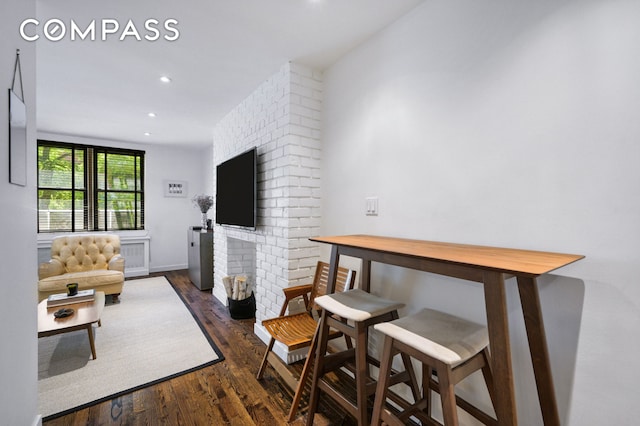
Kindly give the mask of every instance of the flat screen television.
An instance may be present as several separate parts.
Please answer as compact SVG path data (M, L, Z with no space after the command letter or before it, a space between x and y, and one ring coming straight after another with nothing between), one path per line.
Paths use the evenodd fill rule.
M257 204L257 150L255 147L247 151L217 165L216 170L216 201L215 218L216 224L252 228L256 228Z

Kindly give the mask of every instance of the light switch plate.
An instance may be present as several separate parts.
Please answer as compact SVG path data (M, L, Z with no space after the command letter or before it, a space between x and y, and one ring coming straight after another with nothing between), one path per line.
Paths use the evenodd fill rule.
M377 216L378 214L378 197L368 197L366 198L365 199L366 203L366 207L365 214L368 216Z

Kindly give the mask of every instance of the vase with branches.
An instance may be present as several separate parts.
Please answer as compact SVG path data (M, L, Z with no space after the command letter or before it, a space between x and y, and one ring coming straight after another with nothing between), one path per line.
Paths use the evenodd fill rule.
M202 231L206 233L207 227L207 213L213 205L213 197L209 195L199 194L201 195L195 195L192 199L193 203L200 209L202 216Z

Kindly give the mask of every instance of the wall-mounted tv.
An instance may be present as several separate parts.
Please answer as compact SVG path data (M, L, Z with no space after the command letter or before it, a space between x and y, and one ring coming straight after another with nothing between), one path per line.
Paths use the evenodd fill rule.
M257 199L257 151L255 147L216 166L216 206L215 219L217 225L229 225L256 229Z

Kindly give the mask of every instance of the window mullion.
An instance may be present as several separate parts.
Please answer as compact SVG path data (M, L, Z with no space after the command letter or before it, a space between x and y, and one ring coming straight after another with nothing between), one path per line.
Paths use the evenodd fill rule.
M76 197L75 189L76 191L75 178L75 169L76 149L74 148L72 149L71 164L71 220L71 224L72 232L76 232L76 221L75 223L76 213L75 209L76 205L75 201Z
M105 152L104 159L104 227L105 231L109 231L108 222L109 217L108 210L109 212L108 203L108 169L109 165L107 152Z
M92 231L96 230L96 197L95 190L96 186L95 182L96 170L95 171L96 162L94 157L95 153L94 149L88 147L85 152L85 183L87 198L85 205L86 211L87 229Z
M136 212L137 208L137 195L138 197L137 188L137 156L133 156L133 178L134 182L133 195L133 225L134 229L137 229L137 216Z

